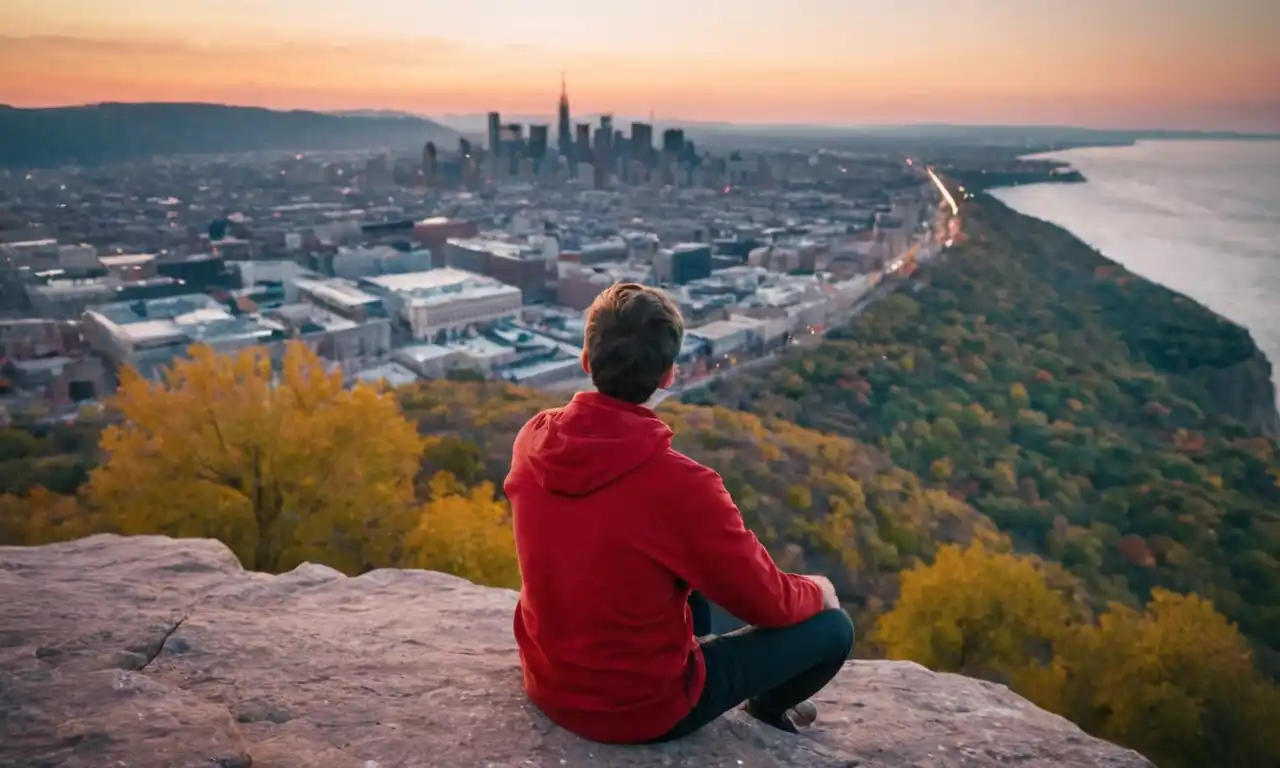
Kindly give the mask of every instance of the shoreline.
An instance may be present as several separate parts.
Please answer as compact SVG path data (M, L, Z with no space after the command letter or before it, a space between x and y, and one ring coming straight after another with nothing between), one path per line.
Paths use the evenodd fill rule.
M1268 424L1255 428L1251 427L1249 431L1280 440L1280 383L1276 383L1280 375L1280 371L1259 344L1251 329L1215 310L1202 301L1168 286L1144 274L1134 271L1118 260L1087 241L1065 226L1018 209L991 193L1012 187L987 188L980 192L986 199L983 204L990 205L994 204L1006 209L1015 216L1026 218L1059 231L1068 238L1130 276L1168 294L1174 304L1185 304L1181 312L1201 312L1226 325L1234 327L1247 336L1254 352L1254 357L1259 358L1267 373L1266 380L1269 384L1272 406Z
M1256 320L1247 323L1228 316L1205 301L1169 284L1170 279L1156 271L1131 267L1115 255L1115 244L1106 250L1095 244L1071 227L1025 210L1009 202L1000 194L1002 190L1016 190L1020 187L1037 185L1048 186L1059 182L1049 179L1022 184L990 185L978 190L1020 216L1025 216L1061 230L1121 269L1140 279L1153 284L1227 323L1237 326L1245 332L1270 370L1268 378L1275 393L1274 403L1276 411L1280 413L1280 359L1276 355L1274 340L1269 335L1270 353L1263 347L1255 330L1261 324ZM1111 148L1107 146L1075 147L1070 150L1055 150L1019 156L1018 160L1054 164L1060 167L1074 167L1070 161L1051 156L1075 150ZM1181 139L1153 139L1140 141L1133 144L1186 143ZM1264 139L1252 138L1249 143L1280 143L1280 139ZM1234 139L1213 139L1225 143L1239 143ZM1072 183L1085 183L1090 180L1081 173L1081 181ZM1191 140L1201 144L1206 140Z

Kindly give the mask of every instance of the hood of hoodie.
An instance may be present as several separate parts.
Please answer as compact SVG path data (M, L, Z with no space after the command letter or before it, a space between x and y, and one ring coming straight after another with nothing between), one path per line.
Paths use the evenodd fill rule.
M577 394L566 407L540 413L529 423L523 436L517 460L524 463L534 481L547 491L568 496L585 496L611 484L669 448L673 432L649 408L624 402L594 392Z

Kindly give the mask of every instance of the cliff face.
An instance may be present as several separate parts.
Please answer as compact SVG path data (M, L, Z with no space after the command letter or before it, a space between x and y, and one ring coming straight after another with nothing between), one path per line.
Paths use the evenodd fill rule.
M1280 413L1277 409L1276 393L1272 378L1272 366L1262 351L1255 347L1254 353L1244 361L1226 367L1198 369L1190 374L1206 391L1209 400L1220 412L1237 420L1252 434L1280 438Z
M354 768L429 766L788 766L889 768L911 766L1150 767L1138 754L1095 739L997 685L933 672L906 662L851 662L819 700L820 720L803 736L780 734L734 714L680 743L655 747L607 747L582 741L551 725L523 697L510 623L516 595L432 572L379 570L354 579L310 563L280 577L244 572L230 551L215 541L99 536L32 549L0 549L0 764L55 766Z

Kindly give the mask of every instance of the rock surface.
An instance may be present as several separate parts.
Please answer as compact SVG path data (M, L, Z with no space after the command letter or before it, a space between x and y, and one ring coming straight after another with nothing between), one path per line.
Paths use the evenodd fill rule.
M0 767L87 768L123 767L320 768L639 766L868 768L994 766L1150 768L1140 755L1089 737L1064 719L1042 711L1001 686L896 662L852 662L819 698L820 721L802 736L782 734L735 714L678 743L645 747L609 747L585 742L553 726L523 698L510 621L517 595L433 572L380 570L353 579L310 563L280 577L244 572L229 550L215 541L98 536L39 548L0 548Z

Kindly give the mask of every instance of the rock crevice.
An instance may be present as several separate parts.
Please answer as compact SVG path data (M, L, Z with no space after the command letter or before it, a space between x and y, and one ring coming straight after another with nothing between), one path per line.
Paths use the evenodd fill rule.
M891 768L996 766L1150 768L1142 756L1088 736L1066 720L1038 709L1002 686L897 662L853 661L818 699L820 722L801 736L783 735L735 713L681 742L660 746L612 747L585 742L552 725L523 698L510 621L517 595L433 572L378 570L352 579L323 566L305 565L279 577L246 572L218 541L96 536L41 548L0 548L0 627L0 765L82 767L110 765L302 768L645 766L775 766Z

